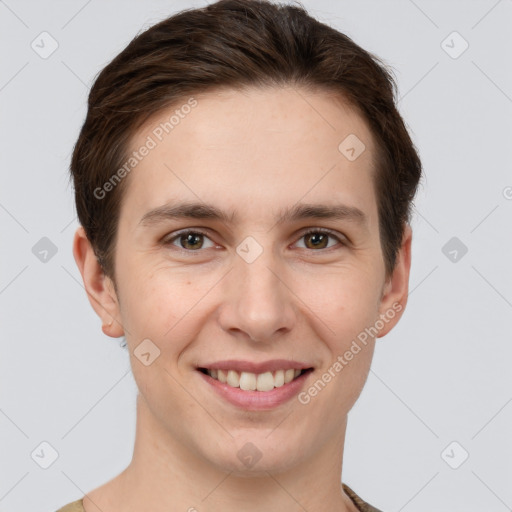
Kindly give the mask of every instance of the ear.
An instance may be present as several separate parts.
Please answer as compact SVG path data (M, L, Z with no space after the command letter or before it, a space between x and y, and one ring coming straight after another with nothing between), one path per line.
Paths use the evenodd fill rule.
M385 336L398 322L404 311L407 303L409 287L409 278L411 262L411 253L412 231L410 225L406 223L401 246L397 255L396 264L391 276L388 277L383 288L379 309L380 317L384 326L378 333L377 338Z
M106 335L117 338L124 334L124 330L120 322L120 312L119 303L112 280L104 274L103 270L86 235L82 225L75 232L73 244L73 254L77 265L82 276L86 292L91 305L102 321L102 330Z

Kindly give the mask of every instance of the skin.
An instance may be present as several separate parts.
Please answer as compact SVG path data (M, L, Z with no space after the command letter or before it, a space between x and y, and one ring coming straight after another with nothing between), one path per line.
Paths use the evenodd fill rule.
M407 302L412 232L407 225L393 275L386 276L379 236L377 204L373 183L375 145L366 122L341 100L328 93L287 87L235 91L226 89L195 96L199 104L132 171L122 203L115 257L116 292L111 279L104 275L82 228L77 230L72 248L92 306L102 320L104 333L112 337L126 336L134 378L138 386L136 438L132 462L121 474L83 498L86 512L175 511L223 512L357 510L340 485L347 415L362 391L369 372L375 344L375 337L306 405L294 398L270 411L243 411L214 394L195 369L197 364L233 358L260 362L276 358L295 359L316 367L305 386L309 387L350 347L354 339L398 303L402 308L376 335L381 338L397 324ZM171 219L145 226L139 222L148 210L180 200L200 201L237 215L231 224L209 219ZM339 203L359 208L366 217L365 225L349 219L306 219L276 224L277 213L298 203L330 204ZM337 148L349 134L356 134L367 148L355 161L349 161ZM252 236L264 251L253 263L247 263L235 250L247 236ZM160 349L160 356L146 367L133 352L147 337ZM175 106L151 119L133 138L133 148L140 147L157 124L168 119ZM255 465L247 468L236 454L249 441L263 454ZM318 247L312 243L316 235L303 236L306 228L327 228L336 234ZM173 235L185 228L201 229L209 233L188 245Z

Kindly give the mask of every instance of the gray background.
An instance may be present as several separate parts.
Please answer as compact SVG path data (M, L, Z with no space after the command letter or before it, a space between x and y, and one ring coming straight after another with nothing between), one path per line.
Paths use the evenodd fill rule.
M410 299L403 319L389 335L378 340L373 366L362 396L350 414L342 479L366 500L387 512L512 511L512 378L510 373L512 302L512 176L510 158L512 127L512 1L420 1L303 1L304 5L318 18L336 27L395 68L400 91L400 108L420 152L426 175L416 200ZM72 236L77 225L67 171L72 148L85 114L85 100L94 76L141 30L180 9L205 5L204 1L49 1L0 0L1 73L0 77L1 153L0 223L2 232L0 278L1 349L0 368L0 512L50 512L114 477L130 462L135 432L135 387L127 354L118 341L102 335L100 321L90 307L71 253ZM44 60L30 45L45 30L59 43L56 51ZM39 466L51 462L51 450L41 442L46 441L59 453L47 470ZM44 255L44 236L50 240L58 252ZM455 236L457 245L442 249ZM466 40L470 47L459 55Z

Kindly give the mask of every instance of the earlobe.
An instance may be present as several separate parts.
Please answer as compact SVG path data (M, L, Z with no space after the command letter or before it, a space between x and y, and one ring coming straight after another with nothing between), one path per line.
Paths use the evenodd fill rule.
M104 334L109 335L110 335L110 329L113 324L114 319L112 317L108 322L104 322L102 325L102 330Z
M86 292L90 303L93 308L102 321L102 329L105 334L112 337L119 337L124 334L124 330L120 322L120 315L119 304L115 290L112 281L104 272L88 239L82 226L80 226L75 233L73 244L73 253L76 263L81 274Z
M412 232L409 223L404 226L404 232L400 249L397 255L395 267L392 274L387 280L383 290L379 310L380 319L384 325L377 336L378 338L384 336L395 326L402 315L407 303L409 287L409 280L411 261L411 254Z

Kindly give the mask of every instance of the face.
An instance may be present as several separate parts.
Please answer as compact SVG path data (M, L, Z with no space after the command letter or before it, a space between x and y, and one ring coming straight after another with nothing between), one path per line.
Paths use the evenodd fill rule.
M179 106L157 114L132 140L134 151L152 139L155 144L130 173L121 209L115 257L116 296L110 286L98 290L94 307L106 321L110 315L116 319L111 336L126 335L135 380L154 425L189 452L213 466L236 471L285 469L299 464L333 443L338 443L347 414L361 392L370 367L375 340L393 328L406 304L410 238L403 245L394 274L387 279L379 237L378 213L373 182L375 145L366 123L343 102L326 93L284 88L280 89L223 90L195 96L197 104L167 133L158 130ZM208 375L198 368L244 371L242 387L267 386L273 391L234 389L237 373L227 373L228 383L222 383L222 371ZM291 368L310 369L291 382L272 388L291 372L279 372ZM243 461L245 453L261 458L253 468Z

